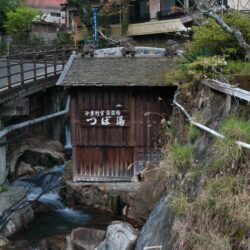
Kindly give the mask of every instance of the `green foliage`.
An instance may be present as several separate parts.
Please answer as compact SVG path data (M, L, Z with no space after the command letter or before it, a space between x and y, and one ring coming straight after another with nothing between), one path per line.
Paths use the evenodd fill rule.
M89 33L89 35L92 35L92 8L89 1L87 0L68 0L68 4L71 6L72 6L76 7L81 21L86 27Z
M190 140L194 140L199 137L201 133L200 134L200 130L196 127L191 125L188 127L188 130L187 134L188 132L188 137Z
M18 7L21 6L22 2L21 0L1 0L0 3L0 32L4 32L5 31L4 26L3 26L6 21L6 12L11 11L9 10L14 10Z
M201 51L207 50L209 54L218 54L222 55L224 54L228 56L233 56L240 55L240 50L237 43L232 35L225 32L214 20L208 18L203 20L203 25L194 27L193 28L194 33L192 42L189 50L193 53ZM229 26L234 27L240 30L248 43L250 42L250 19L249 15L240 12L230 11L224 15L223 19Z
M188 70L184 69L177 68L169 71L165 76L165 81L166 85L184 85L182 84L188 83L193 81L193 74L191 74Z
M228 68L228 73L231 74L242 74L242 75L246 74L250 74L250 62L243 62L238 60L236 61L229 60L231 61L228 61L227 70Z
M192 233L190 238L189 243L191 249L198 249L205 250L207 249L212 250L230 250L232 249L230 245L230 237L228 236L226 236L215 234L212 232L208 232L203 234Z
M24 7L19 7L14 10L16 11L11 10L6 13L7 19L4 26L8 33L13 34L23 35L26 34L31 31L32 26L32 22L34 18L38 13L38 11L32 8Z
M176 215L180 217L188 215L187 214L189 206L188 197L184 195L182 194L184 193L179 193L181 194L176 194L172 196L168 199L168 203L167 205Z
M209 180L208 181L201 194L194 203L193 205L194 205L196 209L200 209L204 212L211 213L213 213L216 209L218 214L218 212L228 213L230 211L231 207L232 204L226 199L231 195L238 194L239 192L240 186L237 182L235 177L233 176L224 176L217 178L213 178Z
M208 173L213 175L218 173L233 172L237 171L237 166L241 163L239 162L245 161L247 156L247 152L243 148L236 145L235 141L239 140L250 143L250 125L248 121L246 121L233 117L232 117L225 120L222 125L219 131L221 134L225 135L225 139L217 139L214 143L212 147L212 151L213 155L212 160L207 169Z
M43 37L39 36L35 34L31 34L29 37L29 40L26 42L30 45L45 45L45 41L44 41Z
M186 171L190 166L192 162L192 159L193 147L189 145L184 145L175 144L172 148L169 156L171 160L171 164L180 171Z
M0 193L8 191L8 189L6 187L2 186L0 186Z
M185 45L186 49L184 53L183 54L182 63L190 63L196 60L201 57L209 57L213 55L210 50L209 48L202 48L194 50L191 49L191 44L189 43Z
M57 36L52 42L54 45L64 45L73 44L73 37L71 33L65 32L59 32Z
M125 35L127 34L130 18L130 13L129 8L130 10L129 4L130 6L130 0L123 0L122 15L122 34Z
M190 63L189 63L187 67L190 73L197 77L198 76L204 76L213 77L218 73L222 73L226 70L227 62L226 62L224 57L214 55L216 56L208 57L199 57L194 61Z
M230 117L224 121L219 131L223 134L228 138L234 140L243 140L246 142L250 143L250 125L249 121L246 121L241 119L237 117Z
M199 82L202 77L209 77L216 78L220 74L228 74L228 68L226 60L223 56L216 55L209 57L199 57L191 59L189 61L185 58L179 61L176 69L172 69L165 77L165 83L168 85L172 84L181 86L185 87L186 84L191 85L196 84L194 83Z

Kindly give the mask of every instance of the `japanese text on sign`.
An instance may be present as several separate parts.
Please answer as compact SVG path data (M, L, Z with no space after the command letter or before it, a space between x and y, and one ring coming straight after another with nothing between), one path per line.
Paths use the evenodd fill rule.
M82 112L85 118L86 123L92 126L99 125L99 124L103 126L114 125L123 127L126 123L125 117L122 114L120 110L86 110Z

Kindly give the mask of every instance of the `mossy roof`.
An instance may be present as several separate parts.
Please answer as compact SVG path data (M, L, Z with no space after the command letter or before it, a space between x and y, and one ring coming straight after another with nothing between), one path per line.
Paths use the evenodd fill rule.
M164 86L164 77L170 68L174 66L174 62L171 58L161 57L145 57L125 58L121 57L107 58L85 58L75 58L66 73L60 85L66 86Z

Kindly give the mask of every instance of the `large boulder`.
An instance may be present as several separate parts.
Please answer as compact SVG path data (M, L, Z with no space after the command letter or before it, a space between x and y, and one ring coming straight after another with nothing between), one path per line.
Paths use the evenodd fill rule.
M52 141L40 136L36 136L32 135L34 136L29 136L22 140L18 141L18 143L11 144L8 150L7 164L11 176L15 178L16 176L31 172L33 174L37 166L41 166L47 168L57 165L61 165L65 160L64 150L63 146L60 142L56 141Z
M34 218L34 214L30 204L27 200L26 196L26 192L24 189L20 188L13 187L9 187L7 191L1 193L0 196L0 229L1 235L5 236L9 236L22 229Z
M135 241L136 241L138 233L136 229L135 229L129 224L125 222L122 222L118 221L108 226L105 240L97 247L97 250L129 250L133 249Z
M88 208L94 208L100 211L110 211L121 216L123 208L127 205L129 208L133 202L134 198L140 187L141 183L75 183L67 181L64 189L60 193L64 201L67 206L75 207L80 206Z
M167 206L167 199L165 196L163 199L162 197L150 215L146 223L142 229L140 233L137 241L135 250L143 250L145 247L160 246L165 250L169 250L172 249L171 244L171 232L174 216L170 210Z
M70 235L70 239L72 247L72 249L77 250L95 250L98 246L104 239L105 235L105 231L91 228L75 228L77 229L73 229Z

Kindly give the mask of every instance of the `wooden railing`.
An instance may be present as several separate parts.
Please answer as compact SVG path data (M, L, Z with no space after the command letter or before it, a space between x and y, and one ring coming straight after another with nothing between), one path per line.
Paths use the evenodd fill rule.
M0 56L0 91L4 91L13 88L13 87L35 82L40 79L45 79L51 76L55 76L60 74L63 70L66 63L74 48L63 48L61 49L50 49L42 50L44 49L26 52L28 51L2 56Z

